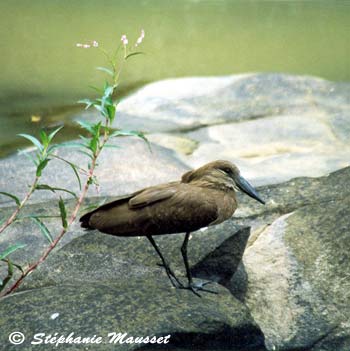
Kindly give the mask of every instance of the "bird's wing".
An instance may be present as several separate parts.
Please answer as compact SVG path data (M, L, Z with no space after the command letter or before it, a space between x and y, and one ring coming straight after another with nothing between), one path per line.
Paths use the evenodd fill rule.
M128 200L134 196L141 192L142 191L139 191L132 194L124 195L117 198L113 201L103 205L87 213L81 217L79 221L82 223L81 226L87 228L89 228L89 221L91 216L97 212L103 210L107 210L109 209L117 206Z
M128 203L130 209L136 209L144 207L149 205L169 198L173 196L177 191L178 183L172 183L161 186L157 186L146 189L140 192L131 198Z

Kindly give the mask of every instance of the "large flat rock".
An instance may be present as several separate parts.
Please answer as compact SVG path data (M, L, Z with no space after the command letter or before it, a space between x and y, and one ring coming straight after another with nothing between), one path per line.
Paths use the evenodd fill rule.
M252 214L257 210L250 212L250 219L244 215L237 221L243 223L249 221L255 224L256 229L243 256L243 262L227 287L249 307L253 316L263 331L266 338L266 345L269 350L282 350L345 351L350 348L349 322L350 318L349 242L350 220L348 213L350 202L350 167L322 178L316 179L297 179L280 186L273 186L270 190L270 200L276 207L268 213Z
M92 185L87 196L116 196L131 193L141 188L160 183L179 179L182 174L190 168L178 159L173 151L153 144L150 149L143 140L132 137L111 140L111 144L121 147L117 149L104 149L99 158L96 175L100 185L98 192ZM21 198L24 196L35 176L35 168L25 155L16 155L0 160L0 188ZM62 187L78 193L79 187L77 180L71 168L62 161L52 159L44 171L40 183L47 184L51 186ZM89 159L74 148L62 148L57 151L58 156L66 159L80 167L86 169ZM57 198L49 191L36 191L28 203L36 203ZM7 197L0 195L0 206L7 206L14 203ZM69 198L68 194L60 193L65 198Z
M299 114L283 115L261 118L256 120L237 123L223 124L205 128L187 134L188 137L198 143L197 148L189 155L182 158L195 168L207 162L209 154L213 158L229 160L237 164L245 176L257 185L264 184L275 184L301 175L305 176L316 177L326 174L331 170L339 169L349 165L348 156L350 152L350 144L335 134L330 125L323 120L325 113L305 113Z
M350 121L350 84L336 83L313 77L278 74L248 74L235 76L171 79L149 84L121 102L119 106L120 117L114 126L130 129L141 129L149 133L150 140L178 152L178 157L190 166L194 168L219 158L231 160L236 163L253 182L260 185L286 181L298 176L318 177L348 165ZM84 116L91 120L96 116L92 113Z
M14 294L2 300L0 306L1 311L0 318L0 344L8 350L35 350L41 346L31 344L36 333L63 335L67 337L72 331L76 337L91 337L95 335L102 338L102 344L68 344L60 345L62 349L85 350L140 350L143 345L127 343L121 344L110 343L109 333L126 333L132 337L149 336L165 337L170 335L169 343L159 345L161 350L191 350L193 346L201 350L229 349L233 351L254 350L264 350L264 339L262 333L250 316L248 309L241 303L230 295L223 287L215 287L220 291L220 295L207 294L201 298L188 291L175 291L161 280L132 279L125 277L113 283L103 284L65 285L50 287ZM25 342L19 346L9 345L8 336L12 331L21 331L26 337ZM55 345L44 345L45 349L54 349ZM153 345L147 344L145 349L155 349Z
M236 76L172 79L149 84L121 102L118 107L118 116L113 127L118 128L144 130L153 143L152 154L142 141L132 138L119 139L114 142L121 146L121 150L109 149L102 153L97 173L101 184L100 194L115 196L157 183L178 179L183 172L220 158L230 160L238 165L246 177L255 185L273 184L301 176L318 177L349 165L350 111L350 84L330 82L313 77L278 74L247 74ZM22 197L34 176L34 170L25 156L13 156L0 161L0 188ZM77 190L77 184L70 169L59 162L53 161L44 173L43 182ZM87 160L75 150L62 150L58 154L86 168ZM78 114L74 119L97 120L97 115L92 110ZM33 202L48 198L47 193L42 192L33 196ZM8 205L10 200L0 195L0 204ZM97 194L90 190L90 195Z
M172 288L152 248L145 238L120 238L82 230L77 223L73 225L58 247L38 269L28 277L19 292L2 300L0 304L0 344L5 345L8 335L16 325L29 337L22 349L32 349L28 342L38 326L45 332L67 332L71 330L86 336L118 330L125 325L128 333L141 334L153 332L158 335L173 334L173 349L200 347L211 351L226 348L232 350L264 349L264 336L268 350L348 351L350 347L349 325L350 315L349 279L350 187L349 147L350 93L349 84L334 83L311 77L302 77L279 74L248 74L239 76L167 80L148 85L120 103L116 128L141 129L148 132L152 145L152 154L144 142L134 138L123 138L115 141L122 149L109 149L101 155L98 172L101 187L99 193L92 187L88 195L87 204L129 193L146 186L178 179L187 170L218 158L227 159L237 163L245 177L256 186L266 202L265 207L242 194L238 194L239 207L233 218L218 226L193 233L189 246L191 268L196 279L210 280L219 295L205 294L201 299L189 292ZM26 218L10 227L0 239L0 252L10 244L23 241L27 247L12 254L14 261L24 264L34 261L48 244L36 226ZM0 189L22 197L35 173L26 157L16 155L0 161ZM180 279L185 280L180 249L183 235L169 235L155 238ZM78 187L72 170L53 160L44 174L42 182L76 191ZM48 192L37 192L21 215L41 214L58 215L57 196ZM61 149L58 154L84 167L88 161L74 150ZM0 196L1 214L9 214L13 204L8 198ZM45 223L56 236L60 219L50 218ZM88 112L79 117L94 121L96 114ZM74 202L65 197L67 207L71 208ZM50 319L54 313L60 313L57 319ZM129 345L125 349L138 349Z

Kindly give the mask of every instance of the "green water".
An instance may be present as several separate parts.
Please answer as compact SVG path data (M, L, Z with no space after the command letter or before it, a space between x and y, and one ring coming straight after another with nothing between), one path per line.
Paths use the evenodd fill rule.
M0 157L18 148L19 140L15 135L20 132L36 133L40 126L68 120L76 99L92 94L87 85L102 84L103 76L93 68L104 63L103 56L97 50L76 48L75 43L95 39L106 48L112 48L119 44L121 34L127 34L131 43L136 39L141 28L145 29L146 35L142 48L148 55L131 59L122 76L122 90L126 92L147 82L171 77L221 75L249 72L268 71L315 75L337 81L350 81L349 59L350 55L350 1L237 1L223 0L217 1L185 0L108 0L93 1L61 0L0 0L0 63L1 69L0 91ZM36 123L31 122L31 115L41 116L41 121ZM74 130L69 128L68 133L75 134Z

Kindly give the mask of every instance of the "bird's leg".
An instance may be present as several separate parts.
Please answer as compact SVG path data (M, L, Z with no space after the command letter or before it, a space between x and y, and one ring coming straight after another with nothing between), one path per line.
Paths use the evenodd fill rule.
M187 232L185 235L185 237L183 243L181 247L181 251L183 258L186 270L189 286L191 286L193 285L193 281L192 276L189 265L187 253L187 249L190 233L191 232Z
M185 237L183 243L181 247L181 251L183 258L186 270L186 272L188 280L188 286L183 288L191 290L194 294L195 294L200 297L201 295L197 292L198 290L207 292L215 294L217 294L217 292L209 290L204 288L204 286L211 283L212 282L207 282L199 284L194 284L193 281L192 274L190 270L189 262L188 261L187 248L190 235L190 232L186 232Z
M181 287L183 287L183 285L176 276L170 267L153 238L152 236L147 236L148 240L150 241L152 245L155 249L162 261L162 263L165 269L169 279L170 280L172 285L176 288ZM178 285L175 284L173 280L174 279Z

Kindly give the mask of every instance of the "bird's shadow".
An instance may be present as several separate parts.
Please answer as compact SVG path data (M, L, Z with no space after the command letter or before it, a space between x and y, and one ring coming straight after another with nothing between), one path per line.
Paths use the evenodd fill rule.
M213 251L208 254L193 266L191 267L191 271L194 277L216 282L226 287L239 300L243 301L247 287L247 275L242 260L243 254L245 250L250 233L250 227L243 227L238 230L235 235L233 235L224 241Z

